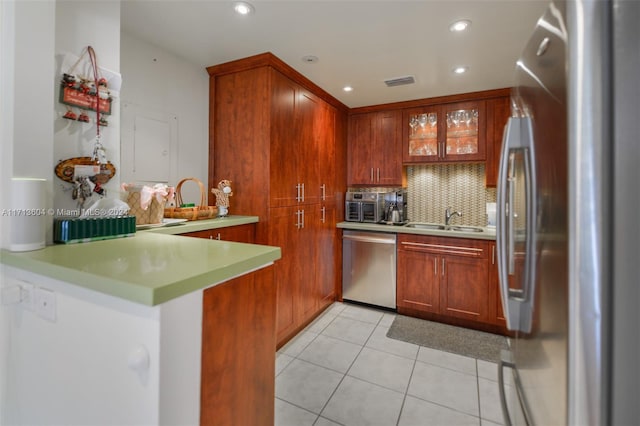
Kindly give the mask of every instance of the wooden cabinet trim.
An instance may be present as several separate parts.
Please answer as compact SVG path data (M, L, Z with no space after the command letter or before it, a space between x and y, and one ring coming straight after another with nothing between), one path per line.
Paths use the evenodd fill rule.
M206 69L210 76L216 76L238 72L261 67L269 66L279 71L293 81L299 84L313 93L331 105L345 112L349 111L348 107L283 61L270 52L266 52L260 54L208 67Z
M507 96L510 96L511 88L501 88L489 90L452 95L429 98L425 98L407 101L375 105L353 108L348 111L350 115L355 114L375 112L396 109L403 109L462 102L468 101L485 100Z
M485 187L496 187L498 178L498 173L504 128L511 113L510 106L510 96L505 96L487 101L486 148Z

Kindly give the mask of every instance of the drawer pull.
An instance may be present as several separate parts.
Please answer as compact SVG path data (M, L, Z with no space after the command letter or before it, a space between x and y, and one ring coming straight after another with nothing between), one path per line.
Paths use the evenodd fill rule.
M401 242L401 245L408 247L428 249L435 252L453 254L477 256L481 256L484 250L481 248L477 248L454 246L447 246L443 245L422 243L410 242Z

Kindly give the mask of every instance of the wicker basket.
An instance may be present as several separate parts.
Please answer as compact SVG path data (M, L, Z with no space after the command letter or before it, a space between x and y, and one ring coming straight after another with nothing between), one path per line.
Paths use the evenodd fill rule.
M184 178L179 182L176 188L176 203L178 206L182 204L181 188L184 183L188 181L193 181L198 184L200 191L200 205L193 207L184 207L164 208L164 218L186 219L191 221L196 220L208 219L216 217L218 211L217 207L206 205L206 193L205 188L202 182L196 178Z
M141 186L133 186L127 189L127 203L130 208L129 214L136 217L136 225L153 224L158 224L162 222L164 205L164 200L160 202L154 194L147 209L143 209L141 205Z

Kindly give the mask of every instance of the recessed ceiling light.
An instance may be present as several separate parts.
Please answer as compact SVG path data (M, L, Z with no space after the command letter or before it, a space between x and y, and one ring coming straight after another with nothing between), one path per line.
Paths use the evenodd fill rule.
M244 2L236 2L234 8L235 12L241 15L248 15L253 13L255 9L254 8L250 3Z
M346 86L342 89L344 90L342 91L349 92L353 91L353 87L350 86Z
M464 66L460 66L455 68L454 67L453 72L456 74L464 74L469 68Z
M301 58L303 62L308 63L317 63L319 59L318 58L317 56L311 55L306 55Z
M449 30L452 32L460 32L465 30L471 25L471 21L469 20L459 20L454 22L449 26Z

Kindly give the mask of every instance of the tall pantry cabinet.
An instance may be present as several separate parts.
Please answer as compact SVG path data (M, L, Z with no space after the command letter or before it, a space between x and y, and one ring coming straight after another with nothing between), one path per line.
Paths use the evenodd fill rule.
M233 195L230 199L230 214L259 216L255 238L256 243L282 247L282 257L274 266L277 289L277 345L282 345L335 299L341 271L341 254L336 220L344 215L344 193L346 189L346 159L347 107L270 53L210 67L210 132L209 187L216 187L220 179L232 180Z

